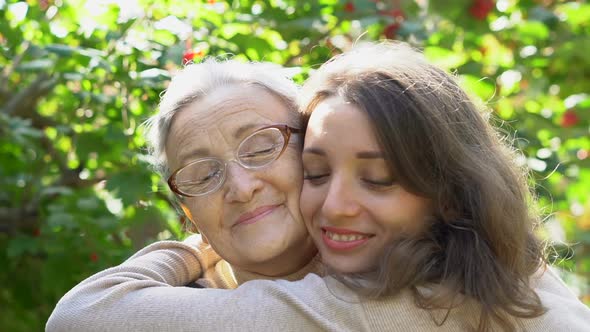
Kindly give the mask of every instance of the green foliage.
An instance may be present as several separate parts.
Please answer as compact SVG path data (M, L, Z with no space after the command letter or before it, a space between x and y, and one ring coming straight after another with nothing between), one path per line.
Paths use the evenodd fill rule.
M488 8L485 0L437 1L307 1L285 0L182 1L159 0L115 1L52 0L0 1L0 266L0 314L6 331L40 330L58 299L71 287L92 273L118 263L147 243L159 239L184 237L184 233L167 190L145 161L141 124L153 113L172 73L186 60L199 61L202 57L235 55L238 59L270 61L295 68L297 81L302 81L310 71L334 55L349 48L356 40L396 39L409 41L424 49L427 57L441 66L456 73L464 86L488 105L523 153L521 161L532 169L532 180L547 218L541 234L556 242L554 261L575 274L565 274L566 280L589 303L590 253L590 81L587 76L590 69L590 5L585 1L526 1L502 0Z

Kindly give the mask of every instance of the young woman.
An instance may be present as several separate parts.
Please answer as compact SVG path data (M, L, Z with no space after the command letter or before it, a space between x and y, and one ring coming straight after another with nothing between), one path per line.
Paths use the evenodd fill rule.
M350 52L325 65L306 85L307 95L303 96L304 113L309 117L303 154L305 180L300 207L309 230L320 252L323 263L346 276L343 281L357 291L374 296L395 295L407 289L411 290L418 308L447 310L451 318L453 308L470 301L479 313L464 319L480 331L498 327L512 331L518 324L543 315L553 306L541 300L531 284L533 275L544 267L542 247L532 231L538 220L531 205L532 199L526 183L526 173L515 164L516 154L489 125L485 116L448 74L424 61L411 49L402 45L379 44Z
M85 281L60 301L47 330L128 330L333 331L399 331L516 330L539 331L555 330L584 331L590 329L590 312L543 262L540 246L532 233L536 218L527 204L529 197L523 174L512 162L513 151L505 147L471 101L448 75L429 64L416 52L402 44L378 44L355 49L322 66L305 85L301 104L307 125L303 154L305 180L301 197L301 208L307 227L331 273L327 278L312 274L297 282L260 280L250 281L233 290L182 288L198 274L198 251L188 246L167 250L144 250L112 271L108 270Z

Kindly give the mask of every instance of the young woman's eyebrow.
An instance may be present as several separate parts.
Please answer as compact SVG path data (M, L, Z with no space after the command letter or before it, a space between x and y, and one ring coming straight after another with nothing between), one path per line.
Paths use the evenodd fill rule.
M315 154L316 155L325 156L326 154L323 150L319 148L309 147L310 148L305 148L303 149L303 153Z

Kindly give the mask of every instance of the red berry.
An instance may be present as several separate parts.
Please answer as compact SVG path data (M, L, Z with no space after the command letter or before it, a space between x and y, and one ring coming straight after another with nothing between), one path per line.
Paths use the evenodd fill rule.
M97 253L93 252L94 253L91 253L89 257L92 262L94 262L98 261L99 257Z
M183 54L182 63L184 65L185 65L190 62L193 61L194 57L195 57L195 53L191 51L187 51Z
M573 127L574 126L578 124L580 120L578 116L575 112L574 110L570 109L565 112L561 121L561 126L565 128Z
M469 7L469 11L472 16L473 17L478 20L484 20L493 9L495 6L495 4L493 0L474 0L470 8Z
M482 6L482 7L488 11L488 12L493 10L495 7L495 2L492 0L481 0Z
M207 0L208 4L213 4L217 1L215 0L208 0L208 2Z
M48 0L40 0L39 3L40 8L44 11L47 10L50 5L50 1Z
M41 232L39 228L35 228L32 233L34 237L39 237L41 234Z
M392 23L385 27L383 32L386 38L391 39L395 39L398 29L399 31L400 25L399 23Z
M349 1L344 6L344 11L351 13L355 12L356 9L354 4L353 3Z
M487 17L487 13L485 13L480 7L472 6L469 11L472 17L476 18L478 20L483 20Z

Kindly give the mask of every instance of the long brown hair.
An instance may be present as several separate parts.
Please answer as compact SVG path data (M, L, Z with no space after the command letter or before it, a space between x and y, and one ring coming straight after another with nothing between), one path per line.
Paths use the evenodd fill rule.
M432 200L435 210L432 223L421 235L399 239L384 252L377 271L338 277L364 295L376 296L397 294L404 289L412 289L418 306L427 309L451 309L461 297L475 300L481 305L481 314L476 329L481 332L491 329L493 323L505 330L514 330L514 317L529 318L542 315L545 311L538 296L531 287L529 279L543 264L542 246L532 231L539 218L531 207L534 200L527 183L526 171L515 163L516 153L490 125L485 115L448 74L424 60L420 54L404 44L380 43L354 49L325 64L304 85L301 103L305 124L316 105L325 98L337 95L354 104L368 116L391 171L406 190ZM429 292L419 291L423 285L429 287Z

